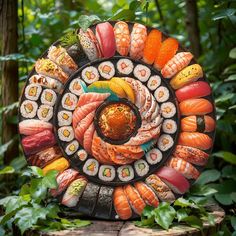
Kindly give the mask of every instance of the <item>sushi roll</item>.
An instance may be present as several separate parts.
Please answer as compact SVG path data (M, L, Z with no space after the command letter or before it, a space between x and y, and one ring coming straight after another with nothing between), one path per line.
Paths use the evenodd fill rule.
M90 84L94 82L99 80L99 75L98 71L95 67L91 66L89 66L84 69L82 71L81 76L82 74L82 78L86 83Z
M148 67L141 64L138 64L134 69L134 71L133 72L135 77L142 82L146 82L149 78L151 74L151 70Z
M90 176L94 176L98 173L99 165L98 161L94 159L90 158L91 159L88 159L85 163L83 167L83 172L86 174Z
M27 160L28 163L33 166L37 166L41 168L45 167L47 165L53 161L57 159L62 156L62 154L59 147L57 146L52 146L54 147L47 148L35 154L28 157Z
M60 158L55 160L51 163L47 165L43 168L43 174L46 175L49 171L54 170L56 170L61 173L62 172L67 169L70 167L68 166L70 166L68 161L63 157Z
M44 104L52 106L55 104L57 97L56 93L53 90L49 89L45 89L42 94L41 97L41 102Z
M59 66L49 59L41 58L43 59L38 59L35 64L35 69L38 74L41 74L45 76L51 77L51 78L60 80L63 83L65 83L67 80L69 76L62 70Z
M173 117L176 113L176 107L173 103L169 102L166 102L162 104L161 107L161 113L164 118L169 118Z
M62 68L64 72L68 73L66 74L71 74L77 70L78 68L78 67L74 61L67 52L66 49L60 46L54 46L54 45L50 47L48 51L48 58Z
M133 71L134 66L132 61L128 59L122 58L124 59L121 59L118 61L116 67L117 65L117 69L120 74L127 75L131 74Z
M162 125L162 128L163 132L167 133L168 134L174 134L177 130L177 125L175 121L171 119L165 119Z
M40 93L41 95L42 87L40 85L34 84L29 84L25 89L25 97L30 100L34 101L38 100Z
M149 164L154 165L160 162L161 161L163 156L160 150L156 148L151 149L149 152L146 153L146 159Z
M145 160L139 159L141 160L137 160L134 164L134 167L136 172L138 176L143 176L147 174L149 170L149 166Z
M77 140L73 140L72 142L67 145L65 149L65 153L70 156L71 155L75 153L78 149L79 148L79 144Z
M58 186L56 189L50 189L50 192L53 197L55 197L62 193L79 175L79 172L75 170L70 168L60 173L56 178L56 179Z
M59 126L66 126L71 125L72 121L72 112L64 110L60 111L59 111L57 115L58 123Z
M56 92L60 92L60 91L62 87L62 83L59 81L55 79L48 77L46 77L42 75L39 75L35 74L37 75L32 75L29 79L29 83L32 84L37 84L47 88L55 90Z
M70 184L65 193L63 196L61 203L66 206L69 207L75 207L77 204L87 184L87 180L84 177L80 176Z
M43 150L43 149L54 146L56 143L56 141L53 133L49 130L45 130L41 132L36 134L27 136L23 138L21 144L22 142L23 149L26 155L31 155Z
M71 93L65 93L62 99L62 102L61 103L63 108L68 110L73 111L76 107L78 100L76 96L77 95L75 95Z
M169 98L169 91L166 87L162 86L158 87L160 88L157 88L154 94L155 97L157 101L158 102L163 103L161 102L166 102Z
M37 113L37 115L40 120L47 121L51 120L51 119L53 115L53 107L48 105L41 105L38 110Z
M58 129L58 136L61 141L69 142L70 141L74 138L74 132L72 127L70 126L64 126Z
M104 181L113 181L115 177L115 168L113 166L107 165L101 165L99 171L98 175L99 179L103 180Z
M150 77L147 83L147 86L150 90L154 91L155 90L160 86L161 82L161 77L158 75L154 75Z
M126 182L132 180L134 177L134 171L132 167L133 166L128 165L125 165L118 167L117 171L119 179L124 182Z
M84 149L80 149L82 150L77 151L77 155L80 161L85 161L87 159L88 155L88 154Z
M102 77L106 79L111 79L115 74L115 69L113 64L109 61L106 61L102 62L100 65L99 63L98 70L101 76Z
M174 143L173 139L170 135L164 134L163 135L162 134L158 140L158 146L161 151L166 151L170 149L173 145Z
M104 22L96 25L96 36L98 40L101 49L102 55L103 57L108 58L113 57L115 54L116 50L116 46L115 37L112 25L108 22Z
M84 93L86 88L86 84L79 78L75 78L77 79L73 79L70 84L69 87L70 92L78 96L79 96L83 93Z
M53 127L51 123L43 121L42 121L35 119L26 119L28 120L24 120L19 123L19 133L25 135L31 135L39 133L45 130L49 130L52 131Z
M151 174L153 175L148 176L145 181L147 185L151 187L154 191L158 198L162 201L171 202L175 201L175 196L169 187L162 181L161 180L156 174Z
M23 101L20 107L20 112L23 117L28 118L32 118L36 116L37 108L38 110L38 104L34 101L27 100Z

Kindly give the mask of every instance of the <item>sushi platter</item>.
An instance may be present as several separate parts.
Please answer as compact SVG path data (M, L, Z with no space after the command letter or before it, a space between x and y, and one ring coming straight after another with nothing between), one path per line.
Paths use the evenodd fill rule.
M20 119L19 126L22 147L28 164L42 168L44 174L51 170L58 170L57 178L58 188L50 190L50 194L62 204L88 216L104 219L133 219L139 217L146 205L157 207L160 201L173 202L177 197L185 193L193 182L197 179L208 160L213 144L215 132L215 109L210 87L206 79L201 66L194 60L193 55L182 48L176 39L170 37L158 30L141 24L121 21L96 23L85 31L78 29L74 32L79 41L71 45L63 46L60 40L55 43L36 61L34 69L30 73L21 97L19 112Z

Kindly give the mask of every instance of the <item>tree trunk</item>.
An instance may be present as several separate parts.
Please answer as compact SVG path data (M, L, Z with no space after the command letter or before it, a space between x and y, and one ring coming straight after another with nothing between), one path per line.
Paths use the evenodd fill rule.
M1 55L3 56L14 53L17 53L17 5L17 0L0 0L0 35L1 51ZM2 88L1 95L1 105L4 107L10 105L18 100L18 63L15 61L6 61L2 63L1 68L2 73L1 77L2 79L1 84ZM11 117L18 114L16 110L8 113L4 112L2 118L2 125L1 129L2 135L2 143L6 143L13 139L17 134L17 126L9 123L8 121L10 116ZM9 163L11 159L12 159L18 155L18 144L15 138L14 144L10 145L4 156L5 163Z
M190 49L196 58L197 58L200 56L201 52L200 33L199 27L198 24L198 15L197 0L185 0L186 4L186 26L190 43Z

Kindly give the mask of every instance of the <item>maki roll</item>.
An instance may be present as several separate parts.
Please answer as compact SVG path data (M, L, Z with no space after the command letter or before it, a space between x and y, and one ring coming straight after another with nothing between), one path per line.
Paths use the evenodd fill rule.
M157 75L154 75L150 77L147 83L147 87L151 90L153 91L159 87L161 83L161 77Z
M71 141L74 137L74 132L72 127L70 126L64 126L58 129L58 135L60 140L63 141L67 142Z
M36 113L38 108L38 104L36 102L28 100L24 100L26 101L23 101L20 108L20 112L23 117L28 118L32 118L36 116Z
M62 99L62 107L68 110L72 110L71 111L75 109L78 101L77 97L74 94L70 93L65 93Z
M115 74L115 69L113 64L109 61L105 61L101 63L98 67L99 72L102 77L106 79L111 79Z
M148 67L141 64L138 64L134 69L133 74L134 72L134 76L142 82L146 82L149 78L151 74L151 70Z
M98 71L95 67L91 66L88 66L90 67L86 67L86 68L82 70L81 76L82 74L82 78L86 83L90 84L94 82L99 80L99 75Z
M42 90L42 87L40 85L34 84L29 84L25 89L25 97L30 100L34 101L38 100L40 94Z
M118 171L118 176L121 181L126 182L132 180L134 177L134 171L132 167L133 166L128 165L124 165L119 167L118 166L117 173Z
M170 135L164 134L163 135L162 134L158 140L158 146L161 151L166 151L172 147L174 143L173 139Z
M67 155L71 155L75 153L78 149L79 148L79 144L77 140L72 141L71 143L66 146L65 151Z
M134 66L131 60L127 59L120 59L117 63L117 69L120 74L129 75L133 70Z
M72 121L72 112L64 110L60 111L59 111L57 115L58 123L59 126L66 126L71 125Z
M63 196L62 201L61 203L66 206L69 207L75 207L77 204L87 184L87 180L84 177L80 176L79 177L79 178L75 180L70 184L65 193Z
M134 163L134 167L136 172L138 176L143 176L147 174L149 170L149 166L145 160L139 159L141 160L139 160Z
M164 102L168 100L169 98L169 91L166 87L162 86L158 87L160 88L157 88L154 94L155 98L156 98L157 102Z
M151 149L149 152L146 153L146 159L149 164L153 165L159 163L162 159L163 156L160 150L156 148Z
M85 162L85 163L83 167L83 172L88 175L91 176L95 176L97 174L99 166L99 164L97 160L91 158L89 159Z
M77 78L78 79L73 79L69 86L70 93L71 92L75 94L75 95L79 96L83 93L85 92L86 86L86 85L81 79Z
M37 115L39 119L44 121L48 121L52 118L53 114L53 107L48 105L41 105L38 110L37 113Z
M41 102L44 104L52 106L55 104L57 97L56 93L53 90L49 89L45 89L42 94L41 97Z
M164 118L169 118L173 117L176 113L176 107L173 103L169 102L166 102L162 104L161 107L161 113Z
M101 180L106 181L110 181L114 180L115 176L115 168L113 166L107 165L101 165L99 170L99 174L98 175Z
M163 132L167 133L168 134L174 134L177 130L177 125L175 121L171 119L168 119L164 120L164 121L162 125L162 128Z
M47 165L43 168L43 174L45 175L51 170L56 170L60 172L62 172L68 168L70 167L68 166L70 166L68 161L63 157L62 157L58 159L53 161L53 162Z
M88 155L88 154L84 149L80 149L82 150L77 151L77 155L79 159L79 160L84 161L87 159Z

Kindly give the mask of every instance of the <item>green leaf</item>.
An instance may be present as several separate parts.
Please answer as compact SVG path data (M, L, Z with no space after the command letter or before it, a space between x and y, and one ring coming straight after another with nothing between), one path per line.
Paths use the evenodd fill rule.
M231 49L229 53L229 57L233 59L236 59L236 47L232 49Z
M57 188L58 185L56 180L56 176L57 176L59 172L55 170L50 170L44 177L42 181L42 184L45 186L43 187L50 188L54 189Z
M12 139L6 143L0 146L0 156L1 156L7 151L10 146L12 146L15 141L15 138Z
M15 171L15 169L11 166L7 166L5 167L1 170L0 171L0 175L9 174L10 173L14 173Z
M213 170L207 170L201 173L201 174L197 180L196 180L194 184L202 185L212 182L216 181L220 178L221 172L215 169L211 169Z
M234 75L230 75L226 80L225 78L225 82L235 81L236 79L236 74L232 74Z
M100 22L101 20L98 16L94 15L89 15L91 16L85 15L81 15L78 20L79 27L84 31L86 31L92 24L96 22Z
M188 214L186 210L184 209L179 209L176 213L177 219L179 223L181 221L188 216Z
M135 11L128 9L119 9L113 16L108 19L109 20L121 20L134 21L136 17L135 12Z
M192 215L190 216L189 216L181 220L183 221L192 227L200 229L204 228L203 227L203 223L202 221L199 217Z
M236 232L236 216L231 216L231 219L230 219L232 227L233 227Z
M44 176L43 173L42 169L36 166L30 166L29 165L28 170L24 171L22 175L25 176L34 176L40 178L42 178Z
M219 151L221 152L213 153L212 155L223 159L227 162L231 163L232 164L236 165L236 155L230 152L226 151Z
M230 196L229 195L229 194L216 193L215 196L216 200L223 205L229 205L233 204L233 202Z
M225 178L231 178L235 180L236 180L236 167L229 165L225 166L222 170L222 177Z
M180 206L182 208L186 207L190 207L194 204L188 200L181 197L182 198L178 198L176 201L175 199L174 206Z
M142 213L142 216L148 217L146 218L152 217L152 212L155 208L151 206L147 205L146 205Z
M234 14L236 11L236 9L234 8L226 8L228 9L223 9L218 12L218 14L217 14L212 18L214 21L230 17L230 16L234 15Z
M142 2L140 1L135 0L133 1L129 4L129 9L133 11L135 11L141 6Z
M60 209L58 205L54 204L49 204L48 206L47 204L46 210L48 211L47 216L53 219L58 218L58 214L60 211Z
M190 193L197 196L210 196L216 193L217 191L217 190L213 188L206 185L201 186L199 185L193 185L190 189Z
M30 193L32 197L33 198L40 202L41 200L46 198L47 192L47 187L45 187L42 181L42 179L32 179L31 182L30 189Z
M9 54L4 56L0 56L0 61L13 61L26 62L33 63L36 61L32 58L26 57L25 55L17 53L13 54Z

